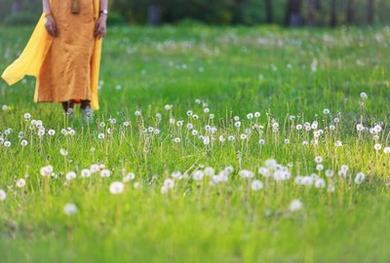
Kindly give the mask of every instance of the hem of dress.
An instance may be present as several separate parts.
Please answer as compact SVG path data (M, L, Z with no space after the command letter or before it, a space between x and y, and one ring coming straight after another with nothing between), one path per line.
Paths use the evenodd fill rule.
M92 98L83 98L81 99L68 99L62 100L50 99L36 100L35 103L61 103L67 101L71 101L75 104L80 104L82 100L87 100L92 101Z

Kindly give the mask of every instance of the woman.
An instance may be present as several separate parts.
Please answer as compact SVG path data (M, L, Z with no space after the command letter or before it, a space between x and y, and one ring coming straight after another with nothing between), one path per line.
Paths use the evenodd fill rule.
M3 73L2 77L10 86L27 75L35 76L37 80L34 97L34 102L60 102L68 115L72 116L74 104L80 104L84 118L91 119L92 111L99 109L98 98L98 85L102 37L106 35L107 21L107 0L43 0L43 13L26 47L18 59L13 62Z

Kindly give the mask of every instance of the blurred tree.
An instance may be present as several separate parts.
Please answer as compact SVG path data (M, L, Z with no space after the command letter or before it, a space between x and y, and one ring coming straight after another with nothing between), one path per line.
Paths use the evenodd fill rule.
M269 23L273 23L273 7L272 0L266 0L264 1L265 5L265 12L266 22Z
M330 7L331 11L329 12L331 12L330 17L330 26L335 27L337 24L337 0L331 0L331 9Z
M153 26L156 26L161 24L161 4L159 0L150 0L148 7L148 23Z
M286 12L285 23L288 26L299 26L303 24L302 9L302 0L287 0Z
M373 0L368 0L367 5L367 22L368 24L372 24L374 23L375 11L375 1Z
M314 26L318 25L318 18L319 12L321 8L321 4L320 0L308 0L308 11L307 24L310 26Z
M232 18L232 22L236 24L244 22L244 24L246 19L245 14L245 10L248 5L248 1L246 0L233 0L232 5L232 14L233 14Z
M195 20L210 24L240 24L251 25L263 23L272 23L293 26L306 24L311 26L351 24L390 24L390 0L270 0L110 0L110 14L109 18L110 24L121 23L132 23L158 25L164 23L175 23L185 20ZM17 24L26 24L30 21L35 22L42 9L42 0L0 0L0 23Z
M346 15L346 20L347 24L351 25L352 24L355 22L355 1L353 0L347 0Z

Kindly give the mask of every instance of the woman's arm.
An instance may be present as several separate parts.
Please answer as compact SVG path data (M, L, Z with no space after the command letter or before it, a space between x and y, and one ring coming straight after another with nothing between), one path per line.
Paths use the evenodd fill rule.
M106 35L107 29L107 16L108 4L108 0L100 0L100 6L99 17L96 24L95 33L95 37L100 38L104 37Z
M57 35L57 29L55 21L51 13L51 10L49 0L42 0L43 10L43 12L46 18L45 25L46 29L48 32L52 37L56 37Z
M47 14L51 14L51 10L49 0L42 0L43 8L43 13Z
M101 12L103 10L108 10L108 0L100 0L100 8Z

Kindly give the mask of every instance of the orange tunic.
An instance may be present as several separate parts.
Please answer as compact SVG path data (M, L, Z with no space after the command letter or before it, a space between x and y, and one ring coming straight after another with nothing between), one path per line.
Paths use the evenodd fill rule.
M71 1L57 0L51 0L51 10L57 26L58 36L54 38L41 67L37 81L37 102L59 102L71 100L78 102L82 100L91 100L91 61L94 49L95 42L94 31L95 27L94 10L94 0L79 0L80 4L80 14L71 14Z

